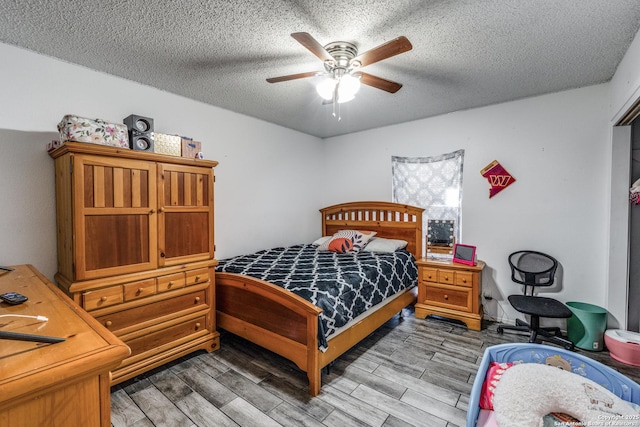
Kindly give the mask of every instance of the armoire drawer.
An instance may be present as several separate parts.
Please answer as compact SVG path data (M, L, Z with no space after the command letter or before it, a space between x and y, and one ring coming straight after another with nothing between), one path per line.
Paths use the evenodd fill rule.
M169 274L171 275L159 276L157 279L157 286L158 292L164 292L179 289L185 287L185 273L179 272L180 273Z
M119 285L117 286L113 286L101 289L86 291L82 294L82 306L86 311L90 311L108 307L122 303L124 299L123 294L123 287Z
M209 268L203 268L199 269L190 270L186 272L186 286L194 285L200 283L207 282L209 279Z
M131 301L153 295L157 294L156 282L156 278L151 278L145 280L124 284L124 301Z
M115 333L131 326L137 325L166 316L206 304L205 291L200 291L170 298L141 306L98 317L97 320L111 331Z
M153 332L137 338L129 340L125 340L125 344L129 346L131 350L131 357L147 351L155 349L161 346L199 332L206 328L206 318L203 316L188 321L170 326L159 331Z

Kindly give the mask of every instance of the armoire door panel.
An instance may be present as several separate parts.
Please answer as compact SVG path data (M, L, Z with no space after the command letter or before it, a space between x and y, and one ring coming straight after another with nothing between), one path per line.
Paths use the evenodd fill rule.
M158 237L159 255L158 262L160 266L173 265L180 263L208 259L213 257L213 173L211 169L191 166L166 164L158 164L158 185L159 229Z
M75 277L79 280L157 268L157 220L156 199L157 195L155 163L124 159L115 159L78 155L74 161L74 191L84 203L75 207L75 239L77 244L75 249L76 269Z
M149 215L145 213L140 215L99 215L87 216L85 222L85 269L89 271L120 266L146 263L150 262L149 233Z
M204 257L208 257L209 247L209 230L208 225L209 217L208 212L178 212L174 213L165 211L164 216L165 228L173 231L169 234L165 235L164 253L166 258L175 258L198 254L203 254Z

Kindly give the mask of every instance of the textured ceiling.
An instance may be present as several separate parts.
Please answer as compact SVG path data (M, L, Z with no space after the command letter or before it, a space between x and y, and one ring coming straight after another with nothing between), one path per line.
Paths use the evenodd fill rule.
M79 1L63 0L3 0L0 4L0 41L11 44L323 138L510 100L605 82L611 78L640 25L640 2L636 0L397 0L387 1L365 0L288 1L232 0L221 1L187 0L128 1L124 0ZM323 63L289 35L295 32L308 32L323 45L335 40L355 43L361 53L404 34L413 43L413 50L366 67L363 71L404 85L395 95L364 85L355 100L341 105L340 121L332 116L333 105L323 105L312 86L318 77L271 84L265 78L323 69Z

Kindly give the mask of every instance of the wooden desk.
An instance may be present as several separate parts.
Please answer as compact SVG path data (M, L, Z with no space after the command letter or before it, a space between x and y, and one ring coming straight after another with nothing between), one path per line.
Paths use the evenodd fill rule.
M481 325L483 313L481 301L482 279L482 271L485 265L484 261L478 261L476 266L470 266L453 262L449 260L441 260L424 258L417 261L419 271L418 284L418 299L415 305L415 315L419 318L424 318L429 315L434 315L459 320L465 323L469 329L481 330Z
M116 367L130 352L128 347L72 301L31 265L15 266L15 271L0 275L0 293L14 291L29 297L28 301L20 305L12 306L5 303L0 303L0 314L44 316L50 320L43 322L35 319L15 317L0 317L0 331L53 336L65 338L65 342L50 344L11 340L0 340L0 427L35 426L110 426L110 370Z

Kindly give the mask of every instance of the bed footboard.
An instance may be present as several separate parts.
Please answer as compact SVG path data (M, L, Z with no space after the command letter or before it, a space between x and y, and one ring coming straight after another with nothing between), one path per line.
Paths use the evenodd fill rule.
M217 323L219 327L253 342L290 360L308 374L312 396L320 393L320 374L318 342L318 317L322 310L300 297L282 288L256 278L232 273L216 273L216 301Z
M291 292L262 280L238 274L217 272L216 277L216 301L217 323L219 327L261 346L290 360L307 373L311 396L320 394L321 382L321 370L337 358L407 306L414 303L416 299L416 288L408 289L381 305L366 317L330 339L327 351L323 352L319 349L318 336L318 317L322 310Z

